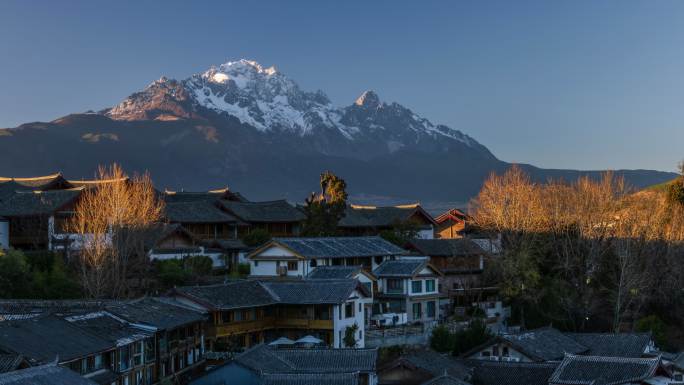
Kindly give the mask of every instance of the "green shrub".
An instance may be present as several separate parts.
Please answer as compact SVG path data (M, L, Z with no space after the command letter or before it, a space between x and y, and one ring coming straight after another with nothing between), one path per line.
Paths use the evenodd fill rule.
M475 318L470 323L468 327L456 333L455 333L453 341L454 346L453 355L459 355L468 351L488 341L492 336L488 330L485 322L481 319Z
M446 326L440 325L433 329L430 338L430 345L432 349L438 352L449 352L454 350L454 334L450 332Z
M164 287L170 287L183 285L189 277L187 271L183 267L183 260L169 259L171 260L163 260L157 261L157 278Z
M252 247L257 247L262 245L267 242L272 238L270 233L264 229L257 228L252 230L246 235L242 238L242 242L247 246Z
M650 315L637 320L635 327L636 331L641 332L649 332L652 334L652 338L656 345L659 349L669 348L667 336L667 325L656 315Z

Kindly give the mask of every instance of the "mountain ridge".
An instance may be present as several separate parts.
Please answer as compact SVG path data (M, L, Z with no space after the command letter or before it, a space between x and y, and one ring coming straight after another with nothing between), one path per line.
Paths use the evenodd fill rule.
M0 131L0 175L17 176L53 172L56 168L70 175L91 177L98 164L116 162L133 171L149 170L160 188L204 189L226 184L256 198L284 197L299 201L316 188L318 174L327 168L347 179L352 195L388 197L399 200L444 201L465 201L476 194L488 173L504 171L510 164L498 159L483 145L459 130L433 123L400 104L383 102L375 91L366 91L348 106L334 107L323 91L305 92L294 82L276 69L245 59L223 64L181 80L162 77L110 108L94 113L72 114L47 123L35 122ZM675 174L648 170L618 170L637 188L671 179ZM535 179L560 178L572 180L581 175L598 176L600 171L554 170L522 165Z

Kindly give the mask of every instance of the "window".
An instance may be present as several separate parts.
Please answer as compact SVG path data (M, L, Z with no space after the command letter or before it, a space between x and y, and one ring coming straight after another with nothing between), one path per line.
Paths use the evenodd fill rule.
M482 357L489 357L491 355L489 351L482 351L481 354Z
M133 344L133 356L134 366L138 366L143 364L143 357L144 345L143 341L141 341Z
M231 312L227 311L223 311L225 312L221 312L221 322L224 323L229 323L232 321Z
M374 259L374 261L376 265L380 265L383 261L383 257L381 256L375 256Z
M421 319L422 317L422 304L420 303L415 303L412 305L413 315L413 319Z
M435 318L436 314L436 308L434 300L429 302L428 301L426 306L427 308L427 316L430 318Z
M345 314L345 318L350 318L354 317L354 303L352 302L350 302L345 304L345 310L344 308Z
M431 279L432 280L426 280L425 283L426 286L425 291L428 292L434 292L435 290L435 280Z
M233 321L238 322L242 321L243 320L242 316L242 312L238 311L236 311L232 313L233 315Z
M94 370L98 370L102 368L103 368L103 357L101 354L94 356Z
M310 267L312 267L312 268L317 266L317 260L315 259L311 259L309 265L310 263Z
M498 351L499 352L498 346L494 346L493 349L492 355L494 356L498 356L499 355Z
M358 312L360 313L362 312L362 308L363 304L360 302L359 301L358 308Z
M412 293L420 293L423 291L422 288L422 281L418 280L419 281L412 281L411 283L411 287Z
M123 371L129 369L130 367L130 349L129 351L130 346L125 346L119 349L119 371Z
M365 282L361 284L367 289L369 293L373 293L372 287L372 283L370 282Z
M254 261L254 266L257 267L259 266L259 261Z
M287 262L287 269L290 271L294 271L298 270L297 262L295 261L291 261Z
M508 357L509 355L509 348L507 347L503 347L502 350L502 354L504 357Z
M387 292L390 293L403 293L403 281L400 279L388 279L387 282Z

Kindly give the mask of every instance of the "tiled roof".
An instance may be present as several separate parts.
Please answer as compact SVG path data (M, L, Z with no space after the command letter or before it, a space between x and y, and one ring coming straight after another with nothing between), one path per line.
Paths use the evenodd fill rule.
M113 345L104 339L89 333L66 321L55 316L49 315L23 320L0 322L0 346L3 350L23 355L33 363L45 363L54 361L58 357L63 362L111 349Z
M359 384L359 379L357 374L353 373L318 374L307 373L289 373L285 374L265 374L261 376L262 380L261 385L355 385Z
M436 377L446 374L452 377L463 380L469 377L469 369L459 361L447 355L430 350L418 350L402 356L393 363L407 362L416 367L426 371Z
M407 258L405 259L389 260L381 263L372 273L378 277L412 277L419 273L428 263L427 258Z
M172 202L166 203L164 216L171 222L182 223L235 223L239 221L233 216L220 209L214 202L207 200L200 200L196 201Z
M374 236L368 237L332 237L310 238L275 238L271 241L280 244L307 258L334 258L357 257L369 257L406 254L406 251L387 241L380 237Z
M51 364L51 365L38 366L7 373L0 374L0 385L98 385L89 379L82 377L78 374L68 369Z
M170 330L191 323L203 321L206 317L198 311L191 310L188 307L173 303L173 300L169 298L160 298L146 297L106 308L108 311L129 322L148 325L152 326L159 329Z
M660 358L630 358L608 357L567 355L554 372L549 381L553 385L613 385L638 383L651 377L655 374L660 362Z
M67 180L63 177L61 173L58 173L50 175L36 177L18 178L0 177L0 183L7 182L14 182L19 185L25 187L36 189L46 189L52 187L60 186L68 188L68 187L72 187Z
M220 204L233 215L246 222L298 222L302 221L306 218L303 212L297 208L291 205L286 200L281 200L261 202L241 202L221 200Z
M0 320L20 315L30 315L32 316L44 314L70 314L101 310L106 306L117 303L117 301L111 300L4 300L0 299Z
M278 303L278 299L258 281L248 280L235 280L223 284L203 286L190 286L175 288L177 292L196 300L207 306L218 309L224 309L224 310L258 306L264 306Z
M16 216L48 215L53 213L63 206L71 202L81 194L82 190L78 189L72 189L68 190L58 190L30 192L17 192L10 197L0 202L0 216L10 217Z
M556 329L549 327L542 328L513 334L502 335L502 338L508 341L518 350L529 357L541 361L562 360L566 353L573 354L583 353L587 351L587 347L577 342Z
M13 181L6 182L0 182L0 203L10 198L14 195L19 191L32 191L32 188L27 187L19 184Z
M178 202L207 201L216 201L220 199L240 201L248 201L242 195L236 192L232 192L229 188L225 187L225 188L218 189L200 192L172 191L165 191L163 195L164 199L167 203Z
M423 255L439 257L452 257L485 254L485 251L475 242L466 238L458 238L454 239L414 239L409 242L409 247L416 250Z
M347 300L355 289L366 290L357 280L350 279L324 280L309 279L305 280L281 281L274 280L261 282L277 298L279 303L288 304L338 304ZM370 295L368 292L363 294Z
M0 354L0 373L12 371L17 369L25 359L21 355L17 354L11 354Z
M462 363L472 369L472 377L471 382L478 385L548 385L549 379L558 365L557 363L529 363L507 362L476 360L466 360Z
M67 317L66 320L79 328L108 341L117 346L135 341L142 340L153 335L149 331L133 326L116 318L105 312L96 312Z
M377 354L377 349L334 349L320 348L298 349L273 348L260 344L236 357L235 362L260 373L339 373L374 372L376 368Z
M362 227L389 227L407 221L415 214L423 215L428 222L434 222L434 219L418 205L376 207L368 206L347 206L344 217L340 221L338 226L343 228Z
M308 274L308 278L313 279L347 279L352 278L362 270L361 266L345 266L339 265L337 266L319 266L315 268Z
M629 357L638 358L642 356L651 342L651 333L564 333L569 337L588 348L587 354L595 356Z
M174 289L179 293L197 301L201 304L217 309L232 309L279 304L338 304L347 300L355 288L365 293L365 287L359 284L357 280L350 279L338 280L308 280L279 281L273 280L258 281L254 280L239 280L217 285L181 287Z
M436 377L421 384L422 385L470 385L470 383L464 381L445 374L440 376Z

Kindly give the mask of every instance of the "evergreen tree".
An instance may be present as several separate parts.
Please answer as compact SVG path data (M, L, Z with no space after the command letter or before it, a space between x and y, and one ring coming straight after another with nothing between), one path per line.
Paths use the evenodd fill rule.
M346 182L328 170L320 175L320 181L321 193L312 193L310 197L306 199L304 210L307 217L302 231L303 235L316 237L325 236L333 236L337 234L337 225L344 215L347 203Z

